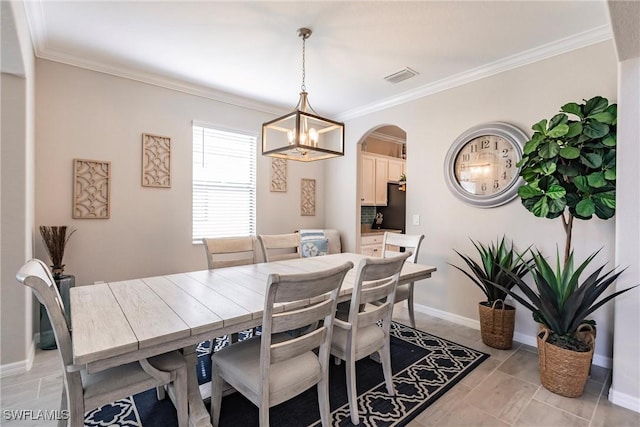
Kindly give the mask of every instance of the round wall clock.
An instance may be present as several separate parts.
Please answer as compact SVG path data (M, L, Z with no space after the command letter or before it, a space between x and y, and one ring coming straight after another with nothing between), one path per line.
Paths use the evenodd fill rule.
M483 208L489 208L499 206L508 202L516 197L518 187L524 182L519 175L519 169L516 165L522 157L522 150L525 143L529 138L518 128L507 123L493 122L472 127L460 135L454 142L447 153L444 164L445 180L449 188L456 197L469 204Z

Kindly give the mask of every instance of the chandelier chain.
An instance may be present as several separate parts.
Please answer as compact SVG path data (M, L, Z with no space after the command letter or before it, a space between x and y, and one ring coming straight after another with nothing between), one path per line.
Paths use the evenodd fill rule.
M305 61L305 56L306 48L305 50L306 44L306 37L303 37L302 52L302 80L301 89L303 92L306 91L305 78L306 74Z

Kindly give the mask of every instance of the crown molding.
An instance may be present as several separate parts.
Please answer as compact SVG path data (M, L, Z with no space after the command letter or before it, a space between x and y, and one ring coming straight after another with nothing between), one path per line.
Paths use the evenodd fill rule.
M406 142L406 138L401 138L386 134L375 131L371 133L368 136L382 141L394 143L399 144L403 144Z
M609 25L602 25L593 29L545 44L540 46L499 60L458 74L439 80L382 100L349 110L337 115L336 120L344 121L356 118L431 95L516 68L608 40L612 39L612 32Z

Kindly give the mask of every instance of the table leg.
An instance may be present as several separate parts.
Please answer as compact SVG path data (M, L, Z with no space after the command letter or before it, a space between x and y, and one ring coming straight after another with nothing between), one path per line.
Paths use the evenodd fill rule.
M190 427L211 427L210 415L206 409L200 393L196 372L197 366L197 361L196 346L191 346L183 349L183 353L189 366L187 379L188 383L189 418Z

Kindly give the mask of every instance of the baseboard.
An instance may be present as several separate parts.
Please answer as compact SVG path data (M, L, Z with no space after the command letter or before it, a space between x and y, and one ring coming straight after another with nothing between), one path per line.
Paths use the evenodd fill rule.
M32 368L35 356L35 352L37 344L39 341L39 334L36 334L30 345L30 347L27 353L27 358L24 360L16 362L0 365L0 378L4 378L11 375L20 374L24 373L28 371Z
M450 321L457 324L478 330L480 329L479 321L477 320L457 315L420 304L414 304L414 310L435 317ZM514 341L536 348L537 346L537 341L535 336L514 332ZM611 369L613 365L613 361L611 357L603 356L599 354L594 354L592 364L606 368Z
M608 396L608 400L617 405L633 411L639 413L640 413L640 398L637 396L631 396L623 393L617 392L611 386Z

